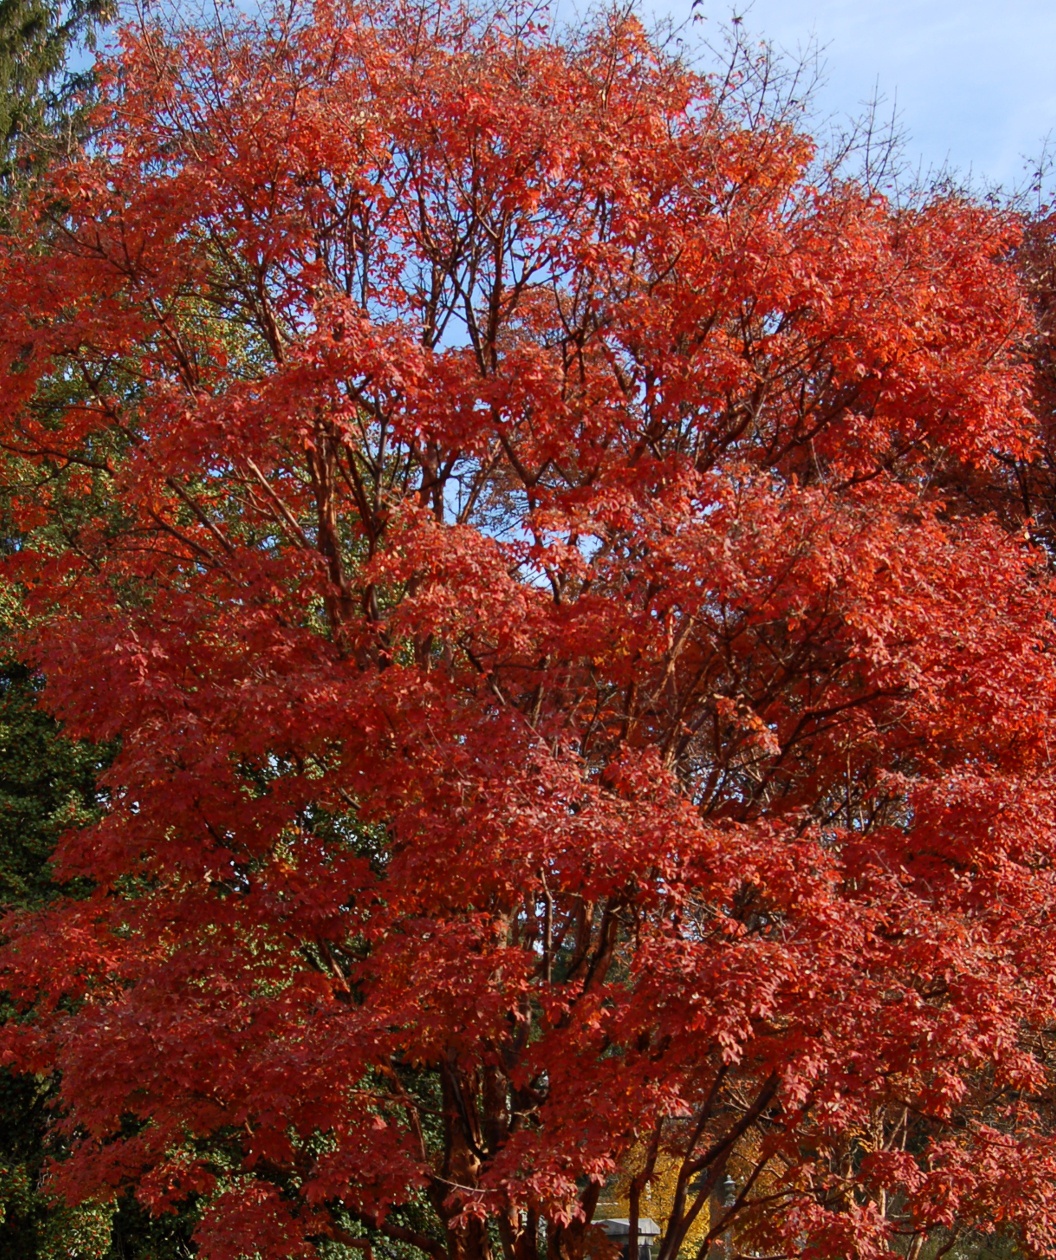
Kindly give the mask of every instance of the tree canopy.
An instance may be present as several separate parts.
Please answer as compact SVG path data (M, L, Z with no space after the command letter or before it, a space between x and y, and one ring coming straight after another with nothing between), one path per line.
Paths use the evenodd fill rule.
M36 473L11 489L21 544L6 561L37 627L23 646L71 736L117 744L102 818L59 842L58 870L77 892L6 920L5 983L23 1015L1 1031L6 1062L61 1073L59 1128L70 1150L49 1175L76 1202L134 1191L152 1212L198 1203L197 1253L212 1260L309 1255L369 1233L441 1260L573 1260L605 1252L590 1223L607 1178L627 1179L633 1233L642 1188L662 1166L672 1194L659 1260L727 1234L754 1254L880 1257L1003 1227L1031 1254L1056 1250L1050 1047L1056 1009L1053 590L1035 541L981 510L967 483L1030 450L1029 375L1020 351L1032 323L1011 264L1017 225L951 194L899 208L851 180L819 173L810 139L750 88L749 64L716 81L671 56L630 16L604 17L576 33L448 4L322 3L170 33L141 24L103 68L91 143L27 191L0 246L0 444ZM731 1169L734 1198L695 1227Z

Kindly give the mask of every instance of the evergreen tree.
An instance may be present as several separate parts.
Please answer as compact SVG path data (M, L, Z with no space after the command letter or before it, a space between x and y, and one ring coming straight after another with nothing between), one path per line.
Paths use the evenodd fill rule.
M79 95L91 87L91 73L86 53L93 47L97 30L112 12L111 0L73 0L69 3L56 3L52 0L0 0L0 172L9 180L15 167L16 148L21 138L36 131L53 137L70 135Z

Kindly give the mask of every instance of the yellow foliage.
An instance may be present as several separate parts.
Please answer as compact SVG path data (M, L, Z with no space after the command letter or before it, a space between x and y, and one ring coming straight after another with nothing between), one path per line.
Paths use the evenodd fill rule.
M657 1158L653 1175L640 1195L639 1217L651 1217L665 1234L674 1198L681 1157L661 1154ZM609 1189L596 1214L596 1219L628 1217L630 1209L628 1195L632 1173L620 1175ZM680 1260L693 1260L709 1230L710 1224L710 1203L706 1203L690 1229L679 1252ZM625 1166L632 1170L644 1160L645 1149L635 1148Z
M660 1227L662 1234L666 1233L672 1210L682 1155L662 1152L656 1158L653 1175L640 1195L639 1216L652 1218ZM771 1192L778 1186L778 1170L771 1162L759 1171L758 1166L763 1155L761 1138L757 1131L751 1129L740 1138L728 1157L725 1170L740 1188L751 1178L753 1196ZM596 1214L596 1219L628 1217L629 1213L629 1191L632 1178L644 1165L646 1158L645 1145L639 1144L629 1151L623 1170L608 1188ZM708 1200L693 1223L679 1250L679 1260L695 1260L711 1226L714 1200Z

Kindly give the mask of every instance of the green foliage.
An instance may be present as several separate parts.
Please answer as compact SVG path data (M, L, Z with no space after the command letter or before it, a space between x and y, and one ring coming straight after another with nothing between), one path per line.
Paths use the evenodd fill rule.
M46 1109L54 1090L53 1082L26 1076L15 1076L5 1071L0 1076L0 1260L65 1260L73 1255L80 1260L118 1260L119 1253L110 1251L113 1207L93 1204L68 1205L54 1202L41 1192L42 1175L47 1148L45 1123Z
M86 824L96 816L99 803L95 779L110 757L107 751L64 738L57 722L36 706L41 682L25 665L10 659L0 665L0 905L27 908L47 901L57 890L48 864L60 833L68 827ZM47 1150L46 1133L47 1104L55 1089L52 1081L3 1072L0 1081L0 1260L45 1260L72 1255L102 1260L109 1246L111 1210L89 1205L66 1207L53 1203L39 1192Z
M1023 1252L1008 1234L998 1231L987 1235L970 1230L953 1240L945 1231L936 1231L936 1236L928 1240L920 1250L918 1260L941 1260L944 1256L952 1260L1023 1260Z
M72 68L70 56L92 46L96 29L114 11L110 0L75 0L61 5L49 0L0 0L0 172L10 179L16 142L21 136L42 130L54 133L69 133L77 96L90 86L91 78L89 70Z
M0 904L25 906L45 900L54 889L48 862L60 833L68 827L83 825L95 817L98 806L96 778L108 759L107 751L62 738L57 722L35 706L41 682L24 665L14 660L0 666Z
M0 1260L144 1260L181 1260L192 1255L189 1242L193 1221L190 1213L154 1221L130 1198L115 1204L67 1205L53 1201L45 1192L44 1172L48 1155L55 1153L47 1133L48 1106L55 1094L55 1081L1 1071L0 1076ZM44 903L57 893L49 862L61 831L93 821L102 806L96 780L110 759L111 750L64 738L59 723L36 706L41 682L25 665L10 659L0 666L0 904L25 908Z
M63 738L57 722L35 706L41 682L20 662L9 660L0 667L0 904L25 908L47 901L56 891L48 863L61 830L88 822L95 816L98 805L95 778L108 759L106 751ZM53 1081L3 1072L0 1083L0 1260L50 1260L73 1255L89 1260L101 1260L108 1253L112 1209L91 1205L67 1206L55 1204L40 1192L47 1150L46 1123L48 1103L54 1092Z

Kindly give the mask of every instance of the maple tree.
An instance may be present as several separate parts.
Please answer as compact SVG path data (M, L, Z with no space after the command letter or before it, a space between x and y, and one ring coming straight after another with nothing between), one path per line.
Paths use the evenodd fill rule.
M1054 219L1050 209L1024 214L1024 234L1015 252L1016 264L1037 319L1030 347L1032 378L1030 405L1036 416L1030 445L1015 458L1002 458L994 472L980 487L981 476L970 478L976 501L1020 528L1026 528L1051 558L1056 554L1056 436L1053 432L1054 396L1056 389L1056 364L1053 353L1056 263L1054 256Z
M622 1174L634 1234L645 1187L661 1172L671 1195L659 1260L726 1238L760 1255L869 1256L952 1249L964 1232L1014 1232L1028 1253L1056 1250L1056 1145L1048 1096L1055 1015L1052 590L1037 547L973 500L964 477L1030 450L1029 372L1017 353L1031 322L1010 261L1015 223L948 195L899 210L851 180L822 176L790 116L743 88L750 63L715 82L663 52L632 17L606 18L576 34L453 7L330 3L207 29L132 28L103 74L91 145L28 191L0 251L0 445L37 475L11 487L21 542L6 565L38 627L23 648L47 680L46 702L74 737L118 742L103 818L59 842L58 873L80 891L6 921L5 984L24 1016L2 1030L6 1062L61 1075L54 1185L77 1203L134 1190L154 1213L196 1202L200 1256L298 1256L368 1236L442 1260L603 1255L591 1221L605 1180ZM714 1189L732 1172L736 1194L717 1210Z
M41 680L11 655L13 623L22 620L16 592L5 584L0 599L0 886L0 903L6 908L39 905L59 893L48 864L58 833L99 815L95 779L108 758L105 750L65 739L56 721L34 707ZM56 1260L76 1254L81 1260L128 1259L142 1254L158 1260L179 1254L180 1236L190 1232L186 1215L152 1222L128 1197L116 1204L64 1204L51 1197L42 1171L48 1156L62 1153L62 1141L47 1128L48 1103L56 1087L53 1071L24 1076L0 1069L0 1257L12 1260ZM112 9L108 3L91 0L65 5L29 0L10 0L0 6L0 180L5 214L8 198L57 152L67 153L79 141L83 104L91 96L92 72L86 64L76 69ZM4 552L19 546L19 532L8 513L6 495L0 502L0 535ZM1 481L7 486L33 471L6 457Z
M154 1221L127 1196L116 1202L63 1203L48 1193L47 1160L63 1153L62 1138L48 1130L48 1107L57 1086L52 1071L23 1076L6 1069L0 1072L0 1260L118 1260L180 1260L191 1253L181 1247L194 1225L189 1212ZM58 833L72 826L83 825L100 813L95 781L108 760L108 749L79 744L64 738L56 723L33 705L41 683L24 666L9 661L0 671L0 901L7 909L41 906L66 891L52 879L49 863ZM5 1005L4 1018L15 1014Z

